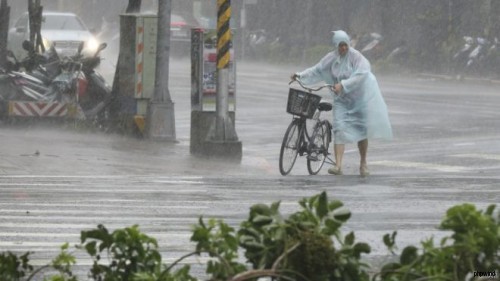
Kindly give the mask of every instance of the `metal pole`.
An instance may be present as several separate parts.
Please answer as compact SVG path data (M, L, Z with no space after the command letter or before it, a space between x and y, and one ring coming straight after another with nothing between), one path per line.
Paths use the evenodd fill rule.
M226 131L226 123L229 122L228 117L228 99L229 91L228 87L229 83L229 70L231 38L230 22L231 12L231 4L230 0L217 0L218 10L217 35L217 81L216 120L216 135L215 133L216 140L222 141L228 139L230 133Z
M168 78L169 76L169 64L170 42L170 29L171 7L171 0L159 0L158 11L158 17L157 54L155 88L153 101L158 102L164 102L162 101L172 102L168 88L169 84Z
M242 6L241 13L241 17L240 21L241 33L240 37L241 39L241 59L243 60L245 59L245 55L246 35L246 25L247 19L246 21L247 16L246 11L246 4L244 1Z
M146 129L148 138L163 141L176 141L175 128L175 123L174 104L171 99L168 87L169 65L170 41L170 36L171 0L159 0L158 4L157 37L155 81L154 93L152 98L149 103L146 122Z
M207 135L206 141L201 143L202 150L200 154L204 154L210 157L222 158L232 160L241 161L242 155L242 144L238 139L233 123L228 111L230 68L231 50L231 31L230 27L231 7L230 0L217 0L217 60L216 64L217 70L216 74L217 78L216 113L213 120Z

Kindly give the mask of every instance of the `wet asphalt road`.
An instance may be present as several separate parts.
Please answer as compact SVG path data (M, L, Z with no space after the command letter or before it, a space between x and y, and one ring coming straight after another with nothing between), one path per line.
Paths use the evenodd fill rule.
M344 176L331 176L326 173L327 166L316 176L307 176L305 159L298 159L291 175L282 178L277 167L279 150L283 134L292 117L285 113L288 74L301 69L251 64L238 64L237 120L236 130L243 145L243 159L241 164L225 163L195 158L189 155L190 102L189 61L172 61L170 89L175 104L177 144L161 143L96 132L84 132L69 126L14 126L3 123L0 128L0 251L34 251L34 264L44 264L55 255L63 242L78 243L80 230L103 224L110 229L139 224L142 231L158 239L164 259L168 262L194 249L189 241L191 226L196 223L199 216L220 218L235 226L248 216L248 207L256 203L269 203L282 200L282 213L290 213L298 209L297 200L326 190L330 197L342 200L353 215L345 227L345 232L355 230L357 239L371 243L373 251L367 258L372 259L388 254L381 241L383 234L398 230L398 245L414 244L432 235L439 237L445 235L436 228L448 207L468 201L482 208L500 200L500 84L461 83L411 77L377 76L389 109L395 137L391 143L370 141L368 160L372 176L365 178L358 177L359 157L354 144L346 148ZM83 267L91 261L81 258ZM190 259L195 263L203 260Z

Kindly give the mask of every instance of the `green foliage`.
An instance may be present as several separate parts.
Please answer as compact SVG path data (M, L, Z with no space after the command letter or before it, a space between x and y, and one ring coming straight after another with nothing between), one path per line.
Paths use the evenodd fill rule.
M90 275L94 280L113 281L125 281L129 280L134 281L143 280L167 281L176 280L195 280L189 274L189 267L185 266L176 272L171 273L169 268L164 269L162 263L161 255L158 251L158 247L156 239L150 237L140 231L137 225L123 229L118 229L111 233L103 226L99 225L97 229L81 232L81 244L79 248L86 250L93 260L93 264L90 270ZM101 262L105 257L108 262ZM174 279L177 275L181 279Z
M235 235L235 230L225 223L219 220L210 219L207 226L201 217L199 223L195 228L192 235L191 240L197 242L196 251L198 253L204 252L214 259L208 261L207 266L206 273L212 276L214 280L224 280L246 270L246 267L236 261L238 257L238 241Z
M74 256L67 252L69 245L66 243L61 246L61 251L51 262L51 263L40 267L36 269L29 263L29 256L33 252L27 252L19 256L16 255L10 252L0 253L0 280L5 281L32 280L39 272L50 268L58 272L59 274L45 278L46 281L77 281L77 278L72 274L71 267L77 262Z
M187 266L182 267L176 271L171 271L174 265L167 267L162 264L162 259L158 249L158 245L156 239L148 236L140 231L137 225L122 229L118 229L111 233L103 226L99 225L97 229L81 232L81 244L78 248L86 250L93 260L93 265L90 270L90 275L94 280L113 281L127 280L136 281L165 281L186 280L184 281L196 280L189 273L191 267ZM107 262L102 262L102 258L107 258Z
M81 238L82 248L86 250L93 260L93 265L91 269L91 277L97 280L132 280L133 275L140 272L154 272L158 271L161 264L161 257L157 249L157 244L156 240L140 232L137 225L128 228L116 230L111 234L104 226L99 225L97 229L81 232ZM102 260L106 256L111 261L108 265L103 263Z
M89 254L93 261L88 277L95 281L197 281L190 274L190 267L186 265L177 269L177 264L188 256L206 254L211 257L206 266L206 272L210 279L231 281L254 280L259 277L268 276L281 280L312 281L369 280L368 266L361 262L361 255L370 253L370 245L356 241L354 231L343 235L340 230L351 214L339 200L329 200L326 193L322 193L299 201L300 210L287 216L280 214L280 201L270 205L256 204L250 208L248 219L242 222L237 230L220 220L211 219L204 221L202 217L194 228L191 240L196 243L196 250L180 258L171 265L163 265L156 240L142 233L136 225L110 232L102 224L95 229L81 232L81 244L76 247ZM493 204L484 211L477 210L474 205L464 204L449 208L439 228L451 233L436 245L432 237L421 242L419 247L410 245L402 250L397 261L383 265L379 273L371 278L375 281L440 280L472 280L474 272L493 272L500 268L500 213L496 212ZM29 262L29 252L19 256L9 252L0 254L0 281L36 280L37 275L44 269L56 270L57 274L45 278L44 281L77 281L71 270L77 259L68 251L69 245L64 243L59 254L47 265L35 269ZM382 240L392 254L396 253L396 232L384 236ZM243 252L252 269L239 262L239 251Z
M300 201L301 211L291 214L288 218L284 218L279 212L279 202L273 203L270 207L262 204L255 205L251 208L248 220L242 223L239 231L241 247L245 249L245 256L255 269L279 269L287 276L302 280L368 280L368 275L365 270L367 266L360 262L361 253L370 253L370 245L363 243L355 243L354 233L350 233L343 238L340 232L340 226L350 218L351 213L347 210L342 208L343 204L337 200L329 201L325 192L318 195ZM338 248L334 248L334 241L338 244Z
M440 226L442 230L453 231L452 236L443 238L437 247L434 243L433 237L421 242L422 250L420 251L414 246L406 246L401 253L399 262L391 263L384 265L379 275L375 276L374 280L396 280L400 281L407 280L452 280L456 281L465 280L472 280L474 271L491 272L500 269L500 218L494 218L494 205L489 206L485 212L477 210L473 204L464 204L450 208ZM394 246L395 232L392 237L384 236L384 242L392 252Z
M29 256L32 252L27 252L19 257L11 252L6 252L4 253L0 253L0 280L5 281L15 281L20 280L28 274L33 270L33 266L29 265Z
M58 256L57 256L52 260L51 264L46 267L51 267L60 272L59 274L50 277L44 280L49 281L77 281L76 275L74 277L72 271L72 267L76 262L76 258L72 254L68 252L69 245L70 244L66 243L61 246L61 251ZM33 273L30 277L34 277Z

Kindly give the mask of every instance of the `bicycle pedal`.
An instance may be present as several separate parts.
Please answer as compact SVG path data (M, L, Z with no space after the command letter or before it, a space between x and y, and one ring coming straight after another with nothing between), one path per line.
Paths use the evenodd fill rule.
M317 156L312 155L308 155L307 158L308 160L313 161L318 161L319 160Z
M306 152L307 152L307 147L302 146L302 147L299 148L298 151L301 156Z

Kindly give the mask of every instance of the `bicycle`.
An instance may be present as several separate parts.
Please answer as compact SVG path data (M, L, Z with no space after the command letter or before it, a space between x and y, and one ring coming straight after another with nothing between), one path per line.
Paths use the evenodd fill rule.
M321 102L321 97L311 92L318 91L326 87L333 87L327 84L316 88L310 88L305 86L298 80L294 80L289 83L289 85L296 81L301 87L308 92L296 89L290 87L287 105L287 113L293 114L293 118L285 133L280 151L279 167L281 175L286 175L290 173L296 161L297 155L303 156L307 154L307 167L310 175L316 175L321 169L325 162L334 165L336 164L329 156L329 146L332 140L332 124L328 121L319 119L322 112L332 110L332 103ZM307 119L313 120L314 124L311 135L309 133L306 124Z

